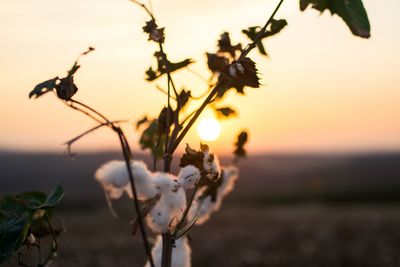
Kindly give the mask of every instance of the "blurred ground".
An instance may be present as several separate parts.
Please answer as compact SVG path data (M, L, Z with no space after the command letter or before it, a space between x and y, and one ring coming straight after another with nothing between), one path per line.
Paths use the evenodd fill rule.
M217 214L206 224L192 230L193 266L283 266L287 267L302 266L362 267L375 266L400 266L400 206L340 206L307 204L299 205L250 206L236 205L228 201L221 212ZM130 228L127 224L127 214L118 219L112 218L109 211L105 207L96 209L63 211L60 215L68 231L60 240L60 256L53 266L65 267L70 266L141 266L144 261L143 249L140 245L139 236L129 237Z
M241 177L234 192L227 198L221 211L217 213L203 226L194 228L191 233L193 253L193 266L258 266L307 267L328 266L337 267L400 266L400 155L302 156L265 156L251 157L241 163ZM101 190L93 178L94 170L102 163L120 155L114 154L79 155L72 161L61 155L12 154L0 153L0 194L36 189L50 190L57 182L66 187L66 195L59 209L59 217L63 222L67 231L60 238L59 258L51 265L56 267L129 266L143 266L145 259L139 236L131 237L129 221L133 218L131 202L125 198L114 203L120 218L113 218L108 209Z

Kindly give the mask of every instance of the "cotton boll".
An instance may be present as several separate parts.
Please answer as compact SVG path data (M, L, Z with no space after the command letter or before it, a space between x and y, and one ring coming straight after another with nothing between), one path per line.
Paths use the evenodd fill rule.
M95 176L96 180L100 182L108 195L112 199L116 199L121 197L125 190L129 196L132 197L132 193L131 188L130 181L125 161L117 161L113 160L103 165L96 171ZM132 171L139 199L144 200L155 196L157 192L153 185L152 174L147 169L147 167L144 162L140 161L132 161L131 164Z
M175 190L176 191L180 186L177 177L171 174L162 172L158 172L154 174L153 179L156 190L160 193L168 193Z
M227 194L233 190L236 180L238 179L239 171L237 168L237 167L231 165L229 166L224 168L223 171L222 179L223 179L222 183L218 191L222 193L223 196L227 195Z
M194 188L197 182L200 180L201 176L199 169L192 165L188 165L181 169L178 175L178 181L182 187L186 190L187 189Z
M183 212L186 208L186 195L184 189L180 185L178 181L176 176L166 173L156 173L153 178L155 187L161 195L160 199L152 209L147 217L147 222L149 226L154 232L159 234L164 233L171 229L173 229L182 217Z
M191 267L191 249L189 245L186 237L181 237L180 239L176 240L175 245L172 250L171 267ZM152 254L155 266L156 267L161 267L162 249L162 238L159 234L156 239L155 243L152 249ZM150 267L150 263L148 261L144 267Z
M207 221L212 213L218 211L222 204L223 199L228 193L232 191L235 183L238 177L238 169L233 166L229 166L225 168L224 167L221 179L223 180L220 186L217 191L217 197L215 202L212 201L211 196L208 196L202 199L201 198L204 192L204 189L200 190L196 193L196 196L195 200L196 204L191 207L188 214L189 221L193 219L197 214L199 215L195 225L200 225Z
M216 155L211 153L208 150L204 152L203 166L204 170L211 174L211 178L215 175L219 174L220 170L221 170L219 161L217 156Z
M129 183L129 179L126 172L126 167L125 162L121 161L115 161L115 160L107 163L103 165L97 170L95 174L95 178L101 183L110 185L114 187L121 188L125 186L125 185Z
M112 199L116 199L120 198L125 190L125 186L130 182L126 173L126 167L125 162L121 161L111 161L101 166L96 172L95 175L96 180L102 185L108 197Z
M146 164L142 161L132 161L131 164L132 171L139 200L143 200L154 197L158 193L154 185L153 175L147 168ZM133 198L133 196L130 184L128 184L125 189L129 196ZM125 175L128 175L127 171Z

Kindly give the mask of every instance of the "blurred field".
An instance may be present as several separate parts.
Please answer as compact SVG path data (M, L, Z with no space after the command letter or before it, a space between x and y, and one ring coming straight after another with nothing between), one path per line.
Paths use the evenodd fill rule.
M300 205L256 206L234 205L228 201L221 212L213 217L211 221L200 227L196 227L192 232L193 266L345 266L359 267L376 266L400 266L400 206L346 206ZM138 237L129 237L128 215L118 219L112 218L107 208L96 208L98 209L62 211L61 216L68 231L61 239L60 256L53 266L139 266L144 262L143 249L140 245Z
M193 266L350 266L400 266L400 155L355 155L349 156L261 156L250 158L241 163L241 176L236 189L226 200L222 210L203 226L194 228L191 233L193 253ZM0 158L0 167L4 176L0 181L0 194L21 190L50 188L56 183L64 184L68 192L58 212L67 231L60 239L59 257L52 266L142 266L145 260L139 236L131 237L129 221L133 218L131 203L126 198L114 203L120 218L113 218L107 207L101 191L93 180L93 173L97 166L118 154L80 155L73 162L63 156L3 154Z

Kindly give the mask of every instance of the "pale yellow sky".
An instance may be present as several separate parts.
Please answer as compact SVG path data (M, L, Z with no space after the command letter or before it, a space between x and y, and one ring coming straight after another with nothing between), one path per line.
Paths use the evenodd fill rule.
M222 138L210 144L218 151L231 150L234 134L244 127L251 132L250 152L389 150L400 150L400 19L397 13L400 8L399 0L363 0L372 24L372 39L366 40L354 37L339 17L332 17L327 13L321 16L315 11L299 12L297 0L286 0L276 18L287 18L289 25L282 33L264 43L272 57L268 59L252 54L262 75L263 88L248 89L245 97L230 94L225 102L240 108L239 117L222 123ZM144 72L153 61L151 56L157 47L147 42L141 28L148 17L139 8L126 0L0 0L0 87L1 91L0 110L0 149L63 151L61 143L94 125L92 121L67 108L50 94L38 100L28 100L27 94L39 82L65 73L79 53L91 45L98 50L81 60L82 68L75 77L80 90L76 97L115 119L138 120L144 113L156 115L165 101L165 97L144 80ZM248 26L264 23L277 1L267 0L224 0L216 1L152 0L160 25L166 27L166 49L172 61L192 57L198 62L191 68L207 76L204 51L215 51L216 40L222 31L230 31L233 41L245 41L239 30ZM103 129L78 143L75 147L77 151L118 148L118 140L109 130ZM174 76L177 83L200 93L204 85L193 75L183 71ZM127 125L125 129L135 147L137 136L132 126ZM200 141L194 128L186 141L195 145Z

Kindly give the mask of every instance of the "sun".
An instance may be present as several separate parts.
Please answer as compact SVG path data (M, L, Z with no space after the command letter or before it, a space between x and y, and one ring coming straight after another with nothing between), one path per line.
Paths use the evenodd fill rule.
M215 119L210 117L209 118L205 118L200 121L197 127L197 131L201 139L205 141L213 141L217 139L220 135L221 131L221 126L219 122Z

